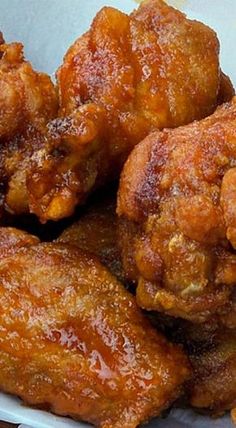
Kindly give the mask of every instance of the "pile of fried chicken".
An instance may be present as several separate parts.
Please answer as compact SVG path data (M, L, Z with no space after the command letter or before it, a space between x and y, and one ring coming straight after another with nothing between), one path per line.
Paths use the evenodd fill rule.
M89 30L70 47L57 74L56 86L46 74L36 72L24 58L22 43L0 43L0 297L0 390L19 396L27 404L91 423L100 428L135 428L173 406L189 406L217 417L236 407L236 99L230 79L221 70L219 62L219 42L214 31L200 22L193 21L161 0L146 0L129 16L111 7L104 7L94 19Z

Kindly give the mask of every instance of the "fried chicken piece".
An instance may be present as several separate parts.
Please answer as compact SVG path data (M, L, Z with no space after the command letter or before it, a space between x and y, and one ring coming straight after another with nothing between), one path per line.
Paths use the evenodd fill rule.
M4 44L5 42L5 40L4 40L2 32L0 30L0 45Z
M153 325L157 327L159 331L163 331L166 337L174 343L183 345L186 352L190 360L193 370L193 375L190 380L186 385L186 393L177 404L181 407L190 405L202 413L203 412L215 417L220 416L225 412L232 409L236 406L236 329L219 328L213 320L203 324L192 323L186 320L178 319L155 312L149 316Z
M62 114L70 114L80 106L91 101L100 104L106 109L109 135L115 155L126 153L138 142L154 128L173 127L199 119L212 113L216 106L219 87L219 44L215 33L205 25L196 21L188 20L184 14L167 5L161 0L149 0L142 3L138 9L129 16L113 8L105 7L96 16L88 33L78 39L66 54L63 64L57 74Z
M208 409L216 415L219 415L228 410L233 409L236 405L236 330L231 331L223 331L217 335L212 341L210 349L204 350L200 353L192 354L190 358L194 371L194 379L189 387L189 392L190 402L192 406L201 409Z
M108 428L122 427L133 428L152 417L160 414L181 392L183 382L189 377L189 368L187 360L180 347L168 343L164 337L153 329L136 304L135 298L93 257L72 246L54 243L32 245L0 260L0 303L4 310L0 316L0 388L4 391L20 396L26 403L48 408L59 415L66 415L92 423L99 427Z
M23 47L21 43L13 43L9 45L5 44L0 44L0 52L2 55L0 62L0 108L1 112L0 123L0 138L12 137L17 133L24 131L26 126L32 125L43 124L47 123L57 112L58 105L55 90L50 79L46 74L35 72L29 62L25 61L23 53Z
M17 214L28 212L29 208L28 193L26 185L26 176L30 169L32 163L32 159L40 157L40 151L46 144L46 123L57 115L58 107L57 96L56 91L48 75L34 71L29 62L25 61L23 54L23 46L19 43L8 44L0 44L0 109L1 113L0 118L0 165L1 195L1 205L10 212Z
M182 322L178 327L174 333L172 332L175 342L183 344L189 356L193 369L193 377L187 387L187 398L192 406L201 410L206 410L215 416L219 416L226 411L233 409L236 405L236 330L224 329L216 330L214 324L200 325L201 326L187 322Z
M124 266L131 263L130 271L137 272L137 301L142 308L159 311L173 316L185 318L197 322L203 322L217 316L220 322L233 325L236 321L235 309L236 257L234 250L236 246L236 167L236 96L231 102L224 105L208 118L177 129L154 133L148 137L136 147L128 159L122 174L118 199L118 212L127 227L133 230L133 236L130 240L132 257L127 261L125 248L130 244L126 241L123 256L125 260Z
M222 72L221 73L220 88L218 96L218 105L220 105L226 102L230 102L235 94L235 91L231 81L229 77Z
M116 203L115 199L110 197L98 202L93 205L88 207L85 213L81 218L66 229L63 232L59 237L56 242L64 243L68 243L97 256L103 265L107 266L108 270L114 274L120 281L125 282L125 277L122 265L120 251L118 245L117 226Z
M89 115L90 124L72 125L73 138L65 138L65 127L68 136L71 123L66 119L55 126L58 137L58 146L61 156L58 158L58 151L53 152L50 161L41 162L30 180L30 193L31 209L44 221L51 219L55 220L70 215L75 205L82 202L89 192L98 186L117 177L131 149L152 131L166 127L176 127L211 114L217 106L218 98L224 99L224 88L219 66L219 44L216 34L204 24L189 20L180 12L168 6L161 0L148 0L129 16L113 8L105 7L96 16L89 31L77 40L65 55L64 62L57 73L60 104L60 115L65 118L78 112L81 121L82 110L93 106L95 119L91 107ZM68 176L73 178L72 183L68 183ZM84 128L85 138L80 138ZM61 134L63 142L59 143Z
M236 408L234 409L233 409L231 413L232 421L236 426Z
M86 196L95 180L97 186L101 185L105 180L108 159L107 158L105 144L101 149L98 157L97 155L100 144L100 136L103 135L105 127L105 118L103 109L94 104L88 104L79 109L74 113L64 118L57 118L49 123L47 127L47 133L43 135L44 141L43 150L39 150L39 155L34 156L34 162L28 174L27 187L30 211L36 214L43 224L48 220L58 220L73 214L75 207L79 201L84 202ZM101 167L99 176L97 176L98 165Z
M0 260L5 258L14 254L20 249L23 247L26 247L39 243L39 239L37 237L15 228L11 227L0 227Z

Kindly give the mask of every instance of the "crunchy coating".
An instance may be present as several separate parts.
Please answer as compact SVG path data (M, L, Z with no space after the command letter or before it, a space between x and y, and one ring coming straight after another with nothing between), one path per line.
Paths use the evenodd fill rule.
M1 111L0 124L0 170L1 186L0 207L13 214L19 214L33 212L43 221L50 219L57 220L69 215L73 212L77 197L85 192L90 186L90 181L94 179L88 172L94 168L93 163L97 162L93 154L97 149L96 139L103 126L103 110L97 105L87 105L66 118L58 118L58 105L57 92L48 75L34 71L29 62L25 61L23 54L23 45L18 43L0 45L0 97L0 107ZM76 174L72 171L75 166L80 169ZM100 154L105 158L104 153Z
M25 247L26 247L39 243L39 239L36 237L28 233L13 227L0 227L0 260L16 253L20 248Z
M0 108L1 112L0 123L0 138L12 137L17 133L24 131L26 126L31 125L36 125L38 122L43 124L52 118L57 111L57 100L51 80L47 74L35 72L29 62L25 61L23 53L23 47L21 43L14 43L10 44L0 44L0 51L1 55L0 64Z
M30 193L31 209L44 221L51 219L56 220L71 214L75 205L84 201L88 193L96 187L117 177L131 149L152 131L165 127L175 127L209 115L213 112L219 100L223 98L219 62L219 44L215 33L202 23L189 20L180 12L168 6L161 0L148 0L129 16L113 8L105 7L96 16L89 31L75 42L65 56L63 64L57 72L60 107L60 114L65 120L59 120L59 125L54 124L58 135L57 149L38 166L30 181ZM73 143L68 137L70 124L76 112L79 116L80 127L72 124ZM83 114L89 114L89 121L83 119ZM58 159L58 149L61 155ZM67 137L64 132L66 127Z
M67 228L63 232L59 237L56 242L65 243L72 245L96 255L99 259L108 269L112 273L121 281L124 282L125 278L121 260L121 256L118 244L117 228L118 218L116 214L116 200L110 197L96 203L91 206L87 207L85 214L77 221Z
M0 45L5 43L5 40L4 40L2 32L0 30Z
M56 116L58 108L57 96L56 91L48 75L34 71L29 62L25 61L23 54L23 46L19 43L8 44L0 44L0 109L1 113L0 118L0 163L1 193L1 206L13 213L17 214L28 212L29 208L28 192L26 185L26 177L30 170L32 163L32 159L40 156L40 151L45 144L46 125L48 121Z
M235 91L231 81L229 77L222 72L221 71L220 87L218 97L218 105L220 105L226 102L230 102L235 94Z
M136 266L129 268L137 271L136 281L138 280L137 296L138 302L143 308L153 310L199 322L218 316L222 322L233 326L236 320L235 311L236 256L233 250L236 246L235 186L236 182L236 97L231 102L224 105L208 118L181 128L152 134L136 147L128 159L121 177L118 201L118 213L133 231L133 237L130 241L133 248L133 256L129 261ZM122 251L125 259L126 251Z
M218 416L228 410L233 409L236 405L236 330L222 329L216 331L214 324L196 326L196 324L186 323L181 323L176 331L172 333L174 340L183 344L188 355L193 368L193 376L186 389L187 399L192 406L201 410L208 410L213 415Z
M212 342L210 349L198 354L194 354L189 357L192 364L194 372L194 379L190 385L188 391L189 392L190 404L194 407L202 409L208 409L215 414L221 415L224 411L233 409L236 405L236 331L227 331L229 332L223 331L217 335Z
M0 303L4 310L0 316L0 388L4 391L20 396L26 403L49 409L58 414L84 420L103 428L120 427L134 428L151 417L156 416L174 400L181 393L182 383L189 377L189 369L186 357L178 346L170 344L152 328L137 306L135 299L96 259L72 246L53 243L54 244L39 244L18 250L16 254L7 256L0 261Z
M196 21L188 20L184 14L167 5L161 0L149 0L142 3L138 9L129 16L113 8L105 7L96 16L88 33L78 39L65 56L63 65L57 73L60 96L60 104L63 114L70 114L80 106L91 101L102 105L106 110L109 126L108 130L116 156L125 150L129 150L149 132L154 128L175 127L209 115L216 106L220 80L218 52L219 54L219 44L215 33L205 25Z
M79 109L71 115L64 118L57 118L48 123L47 130L43 137L44 141L43 150L38 151L34 157L32 167L28 175L27 188L30 211L36 214L44 224L47 220L58 220L73 214L75 207L79 201L84 202L86 196L95 180L97 186L104 184L107 168L106 146L101 146L100 136L103 135L105 127L105 119L103 109L94 104L87 104ZM98 176L97 171L103 165Z

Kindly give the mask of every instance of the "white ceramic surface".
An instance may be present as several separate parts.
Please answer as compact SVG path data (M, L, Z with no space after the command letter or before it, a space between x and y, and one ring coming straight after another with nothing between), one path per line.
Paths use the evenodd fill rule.
M107 5L118 7L124 11L128 12L138 5L132 0L0 0L0 27L7 41L20 41L24 43L26 56L34 65L38 69L52 74L61 63L64 53L73 41L88 28L92 18L102 6ZM221 59L223 71L229 74L236 87L236 53L235 49L236 39L236 0L168 0L169 3L174 5L186 12L188 16L202 21L208 24L217 31L221 44ZM36 428L84 428L89 426L69 419L54 416L46 412L30 409L22 405L20 400L0 393L0 419L14 423L21 423ZM213 420L209 418L200 416L190 411L177 410L171 413L166 420L154 420L147 428L233 428L229 417Z

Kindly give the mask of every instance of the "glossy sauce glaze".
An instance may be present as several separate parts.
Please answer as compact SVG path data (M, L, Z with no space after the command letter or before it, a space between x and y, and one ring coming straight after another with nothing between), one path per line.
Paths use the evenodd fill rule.
M159 414L161 410L167 407L180 394L183 382L189 377L189 370L186 358L179 348L170 344L152 328L137 306L134 298L124 288L97 260L75 248L68 245L56 244L40 244L20 249L14 254L2 259L0 263L0 304L5 310L0 316L0 386L2 390L18 395L27 403L50 409L57 414L67 415L90 422L100 427L136 427L139 423Z

